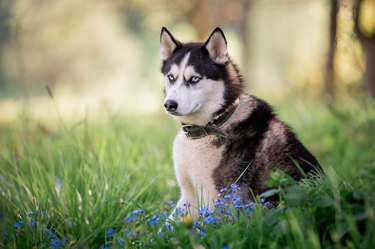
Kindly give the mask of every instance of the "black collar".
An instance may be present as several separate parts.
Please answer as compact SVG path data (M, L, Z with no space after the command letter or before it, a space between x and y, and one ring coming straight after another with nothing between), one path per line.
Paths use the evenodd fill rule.
M208 135L214 135L226 138L228 135L226 132L219 128L222 125L230 118L235 111L238 105L238 100L236 100L235 103L225 110L220 114L219 113L215 119L204 126L190 125L183 124L182 129L188 139L198 139L204 137Z

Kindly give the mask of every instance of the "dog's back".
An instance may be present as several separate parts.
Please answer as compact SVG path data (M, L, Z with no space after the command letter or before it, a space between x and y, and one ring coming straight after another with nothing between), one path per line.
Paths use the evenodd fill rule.
M319 162L315 158L296 137L289 127L279 120L269 105L264 101L252 96L242 95L240 101L238 108L238 116L234 115L234 120L227 125L227 130L228 136L226 139L220 138L215 141L214 146L223 147L223 152L220 163L213 173L213 177L219 189L224 187L238 179L238 184L246 189L250 188L255 195L260 194L266 190L266 182L269 177L270 172L276 170L283 170L293 177L294 179L299 180L303 175L315 170L319 167Z

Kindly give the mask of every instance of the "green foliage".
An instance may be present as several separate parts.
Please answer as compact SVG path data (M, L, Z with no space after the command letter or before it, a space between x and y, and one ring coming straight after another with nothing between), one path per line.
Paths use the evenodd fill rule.
M368 111L340 111L340 115L322 112L309 124L295 123L296 132L311 146L324 166L324 176L314 176L297 183L283 172L272 172L268 185L273 189L264 193L263 198L276 194L280 201L278 207L272 207L259 196L254 203L242 203L235 196L235 186L231 186L231 192L223 192L224 203L218 203L212 213L200 206L201 214L196 224L181 214L182 222L177 221L164 222L174 208L165 203L177 200L179 192L174 179L171 157L171 147L177 126L167 118L154 117L132 120L109 114L101 114L101 118L89 119L73 124L60 124L59 128L24 118L20 122L8 125L0 125L0 248L96 248L100 247L123 248L230 248L372 248L375 244L375 203L374 112Z

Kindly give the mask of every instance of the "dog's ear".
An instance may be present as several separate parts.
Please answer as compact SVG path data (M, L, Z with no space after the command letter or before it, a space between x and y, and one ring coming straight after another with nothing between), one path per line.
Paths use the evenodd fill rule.
M161 30L160 38L161 50L161 57L162 61L164 61L168 59L173 53L176 48L181 45L181 43L175 39L169 31L164 27Z
M229 60L228 56L227 47L227 42L223 32L220 28L216 28L211 34L205 44L205 47L207 50L211 59L216 63L220 64L224 64Z

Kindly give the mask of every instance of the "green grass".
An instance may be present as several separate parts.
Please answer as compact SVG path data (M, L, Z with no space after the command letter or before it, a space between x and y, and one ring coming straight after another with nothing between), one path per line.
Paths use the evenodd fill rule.
M324 167L326 176L310 179L296 184L280 172L273 174L270 183L282 200L278 208L270 208L261 203L258 197L251 212L239 211L232 204L229 208L234 215L225 217L217 213L200 217L201 221L209 216L218 217L214 224L202 224L195 230L187 220L183 223L172 223L174 231L166 231L163 210L173 210L165 203L178 200L179 191L174 178L171 155L172 142L179 125L164 115L131 119L113 114L103 113L98 117L86 118L76 123L52 121L47 123L22 117L18 122L0 125L0 248L60 248L60 241L63 247L84 248L115 247L138 248L190 248L202 246L208 248L369 248L375 247L375 104L368 100L346 107L341 106L328 108L315 104L303 103L297 108L279 107L280 116L290 124L304 143L316 154ZM133 211L139 209L145 210L133 221L123 221Z

